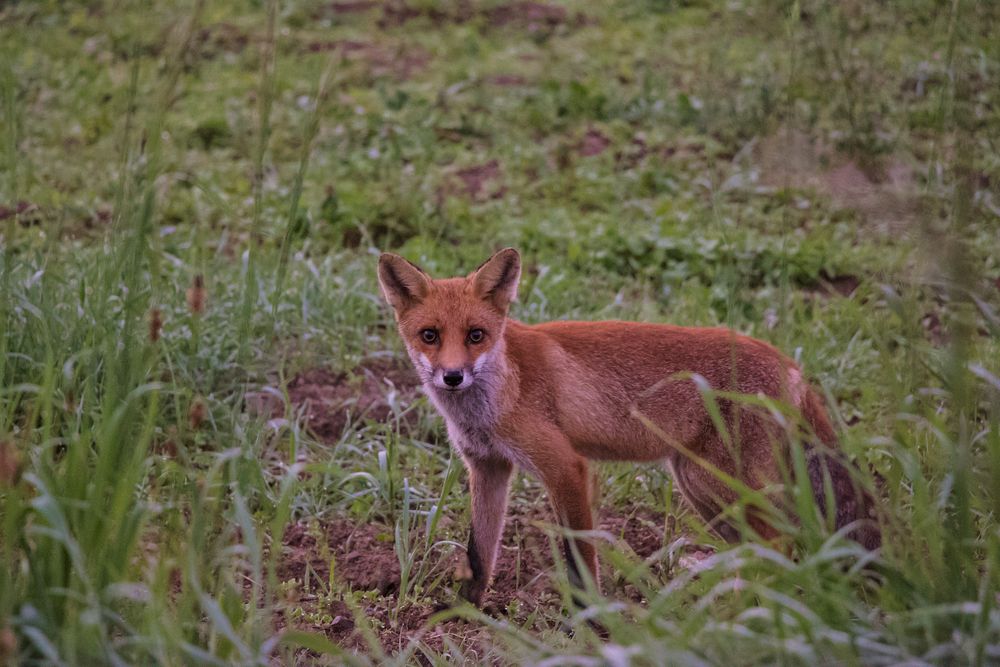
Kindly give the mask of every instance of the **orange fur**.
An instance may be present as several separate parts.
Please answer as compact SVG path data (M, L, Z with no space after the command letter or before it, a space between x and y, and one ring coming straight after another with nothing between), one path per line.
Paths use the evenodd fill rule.
M509 305L515 297L521 262L516 250L502 250L467 277L435 280L401 257L385 253L379 260L379 281L386 299L394 308L400 332L429 397L445 419L450 439L469 469L473 512L469 554L473 577L463 592L472 602L479 603L492 573L506 509L507 488L514 464L539 478L547 489L558 520L573 530L593 529L589 460L666 461L686 501L726 539L737 540L740 532L720 515L738 496L726 476L753 490L771 492L782 480L781 425L765 411L722 397L717 403L725 428L719 431L697 383L704 382L714 391L763 397L786 403L800 411L812 430L817 447L810 447L809 477L821 506L825 479L833 483L837 526L870 519L871 498L854 484L848 466L837 457L837 441L821 404L793 362L767 343L724 329L623 322L553 322L530 326L506 317ZM594 546L582 538L573 546L597 583L598 567ZM746 522L765 539L779 536L763 515L750 510ZM878 545L877 527L854 535L871 549Z

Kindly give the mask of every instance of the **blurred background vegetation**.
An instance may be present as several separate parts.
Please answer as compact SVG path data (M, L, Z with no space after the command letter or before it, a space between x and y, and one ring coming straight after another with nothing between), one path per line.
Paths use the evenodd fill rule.
M17 1L0 5L0 328L0 660L16 664L183 664L329 662L684 664L994 664L1000 662L1000 150L1000 5L990 1L630 0L616 3L412 0L408 2ZM880 489L885 535L880 586L861 573L865 557L819 525L805 524L794 561L759 544L728 548L703 530L676 499L665 472L622 464L602 467L604 516L641 523L659 539L649 554L619 540L604 550L610 585L583 611L563 612L558 584L495 600L502 612L467 624L430 614L455 596L451 568L465 538L467 498L440 422L414 387L373 274L378 251L398 251L438 276L466 272L503 245L519 247L527 264L515 316L526 321L615 318L730 327L772 341L796 358L827 397L847 448ZM526 579L538 578L521 533L550 534L538 483L522 477L515 485L508 555ZM601 642L581 620L597 617L610 632ZM367 579L353 561L391 574Z

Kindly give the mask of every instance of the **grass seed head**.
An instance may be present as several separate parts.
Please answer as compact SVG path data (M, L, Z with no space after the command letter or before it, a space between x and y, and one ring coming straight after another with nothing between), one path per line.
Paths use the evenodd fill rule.
M0 443L0 488L14 485L20 477L21 468L20 461L20 456L13 442L3 439Z
M8 660L12 665L15 656L17 655L17 637L11 628L5 625L0 631L0 664L8 664Z
M207 409L204 402L201 398L195 398L191 403L188 416L190 428L193 430L197 430L205 420L207 413Z
M199 274L194 277L191 287L187 289L187 304L192 315L199 316L204 313L206 302L206 296L203 276Z
M163 318L161 310L157 308L153 308L150 313L149 320L149 340L151 343L155 343L159 341L163 325Z
M153 451L161 455L165 459L177 459L177 443L172 439L167 439L154 445Z

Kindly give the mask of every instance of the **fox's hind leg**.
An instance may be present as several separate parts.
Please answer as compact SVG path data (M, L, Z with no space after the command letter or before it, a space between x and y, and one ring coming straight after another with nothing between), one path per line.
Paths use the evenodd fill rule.
M588 460L570 451L556 464L551 464L541 472L542 480L547 489L556 518L561 525L575 531L589 531L594 529L594 518L591 500L593 481L590 474ZM563 542L570 582L575 588L584 589L584 581L578 564L584 565L595 586L599 587L599 575L596 549L589 540L580 538L568 539Z
M721 537L728 542L737 542L741 538L738 529L722 517L721 508L731 502L725 488L720 488L721 483L711 472L699 466L697 462L682 458L667 461L669 471L677 487L687 504Z
M509 485L514 466L503 458L481 459L467 458L465 462L469 473L472 521L467 553L472 576L463 585L462 596L473 604L479 606L492 576L505 520Z

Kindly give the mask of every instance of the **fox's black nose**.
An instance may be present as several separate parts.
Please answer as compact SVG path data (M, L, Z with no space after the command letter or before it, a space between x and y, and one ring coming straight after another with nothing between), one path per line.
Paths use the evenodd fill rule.
M462 384L463 380L463 374L461 370L448 370L443 373L443 377L444 383L450 387L456 387Z

